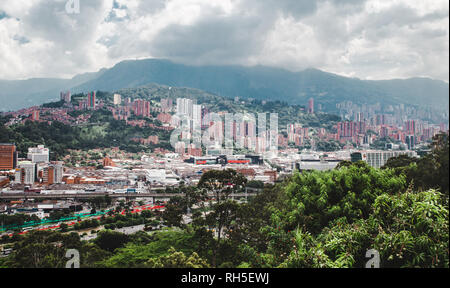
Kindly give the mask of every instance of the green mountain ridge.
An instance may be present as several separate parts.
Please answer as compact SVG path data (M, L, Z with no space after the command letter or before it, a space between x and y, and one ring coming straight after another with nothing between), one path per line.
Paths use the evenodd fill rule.
M325 111L333 111L338 103L345 101L351 101L357 104L402 104L429 107L442 111L448 111L449 103L448 95L450 90L447 82L425 78L397 79L376 81L345 77L315 69L308 69L298 72L292 72L284 69L261 66L248 67L240 66L190 66L159 59L125 60L108 69L103 69L98 72L79 75L69 80L57 79L35 79L19 81L0 81L0 100L4 104L0 111L26 107L26 104L41 104L46 101L57 99L61 90L70 90L75 93L99 90L111 92L126 88L134 88L154 83L175 87L191 87L210 93L233 98L237 96L243 98L253 98L261 100L278 100L294 104L305 105L309 98L314 98L316 102L323 105Z

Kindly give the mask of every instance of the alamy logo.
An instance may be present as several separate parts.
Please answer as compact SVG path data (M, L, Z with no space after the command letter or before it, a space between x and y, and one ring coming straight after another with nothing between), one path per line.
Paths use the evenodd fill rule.
M366 258L370 258L368 262L366 263L365 268L380 268L380 255L378 251L374 249L373 249L366 251Z
M267 113L258 113L256 118L252 113L223 114L211 113L202 116L196 112L197 118L187 114L176 114L173 118L174 124L177 128L171 133L170 142L173 148L177 151L183 151L190 147L199 148L203 146L208 149L224 149L230 151L234 149L246 149L261 154L275 155L278 150L278 113L271 113L269 116L270 123L267 123Z
M74 249L71 249L67 251L65 256L70 259L70 260L66 262L66 268L73 268L77 269L80 268L80 254L78 250Z
M68 0L66 3L65 9L68 14L79 14L80 12L80 0Z

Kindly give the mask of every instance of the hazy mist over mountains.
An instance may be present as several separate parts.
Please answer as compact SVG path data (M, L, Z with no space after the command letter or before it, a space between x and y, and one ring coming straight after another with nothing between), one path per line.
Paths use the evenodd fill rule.
M123 61L108 69L103 69L98 72L81 74L69 79L35 79L11 81L0 80L0 111L7 111L41 104L54 100L59 100L59 91L69 90L73 93L97 90L113 92L123 88L133 88L153 83L177 87L189 87L228 97L251 98L274 101L278 100L287 102L291 104L306 104L309 98L314 98L316 102L322 104L326 111L334 110L336 103L349 100L357 104L408 104L429 107L439 110L448 110L449 104L449 84L443 81L424 78L419 78L372 81L344 77L314 69L309 69L299 72L293 72L283 69L260 66L251 67L235 66L189 66L172 62L167 60L147 59Z

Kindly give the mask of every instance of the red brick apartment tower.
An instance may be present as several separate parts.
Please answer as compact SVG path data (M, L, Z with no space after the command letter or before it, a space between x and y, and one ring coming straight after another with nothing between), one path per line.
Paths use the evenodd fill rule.
M308 104L308 113L310 114L314 114L314 99L312 98L310 98Z
M16 168L17 161L17 157L16 148L15 144L4 144L0 143L0 170L11 170Z
M34 110L32 113L31 120L34 121L39 121L40 119L40 111L38 110Z

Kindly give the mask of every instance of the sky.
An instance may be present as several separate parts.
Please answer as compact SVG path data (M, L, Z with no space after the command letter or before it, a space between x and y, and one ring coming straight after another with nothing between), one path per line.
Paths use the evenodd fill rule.
M449 82L449 2L445 0L203 0L0 0L0 79L6 80L48 77L69 78L77 74L96 71L105 67L111 67L122 60L148 58L162 58L190 65L264 65L296 71L313 68L360 79L384 79L418 77L427 77Z

